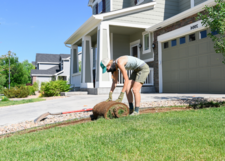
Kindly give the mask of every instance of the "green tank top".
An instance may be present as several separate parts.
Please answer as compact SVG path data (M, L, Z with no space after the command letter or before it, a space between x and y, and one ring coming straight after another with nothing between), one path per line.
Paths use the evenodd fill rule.
M141 66L142 65L146 63L144 61L132 56L127 56L128 58L128 60L125 66L125 69L128 70L134 70ZM117 62L119 58L116 60L116 64Z

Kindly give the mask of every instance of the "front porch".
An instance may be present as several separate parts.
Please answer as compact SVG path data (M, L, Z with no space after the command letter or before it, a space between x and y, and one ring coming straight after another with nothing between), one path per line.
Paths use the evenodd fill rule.
M102 74L102 70L99 65L101 60L107 57L114 60L121 56L126 55L131 55L139 58L145 61L150 67L150 73L144 85L143 84L142 92L146 93L150 93L155 92L154 85L154 69L152 65L151 67L151 62L154 61L154 55L152 50L148 53L143 53L143 34L145 31L145 29L140 27L135 27L121 26L111 25L105 22L100 22L96 27L92 29L75 42L71 47L71 85L77 89L84 90L89 92L89 94L107 94L109 91L112 83L111 74L107 73ZM121 91L124 81L121 73L119 71L119 75L116 93ZM79 72L79 68L78 47L82 47L82 55L81 72ZM129 77L133 71L127 71Z

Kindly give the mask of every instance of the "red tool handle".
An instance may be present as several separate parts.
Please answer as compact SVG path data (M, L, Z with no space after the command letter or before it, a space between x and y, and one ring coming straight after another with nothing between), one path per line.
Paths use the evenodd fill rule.
M92 108L88 108L90 109L85 109L73 111L62 112L62 114L66 114L71 113L81 112L92 111L94 109Z

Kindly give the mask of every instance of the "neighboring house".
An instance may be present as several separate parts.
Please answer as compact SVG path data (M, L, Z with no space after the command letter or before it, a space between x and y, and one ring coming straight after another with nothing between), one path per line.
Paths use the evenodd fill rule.
M69 84L70 76L70 54L47 54L37 53L35 62L32 62L33 65L35 65L35 69L33 70L31 70L32 82L32 83L37 82L39 82L39 86L40 86L42 82L47 82L53 80L62 79L68 81Z
M191 30L185 30L185 33L180 33L179 28L189 24L196 25L195 22L196 13L201 12L204 5L215 5L214 0L125 0L89 0L88 6L92 7L93 15L77 30L64 42L66 46L71 48L71 84L84 90L88 90L89 94L104 94L108 92L112 82L110 73L102 74L102 70L99 65L101 60L106 57L116 60L115 59L123 55L130 55L135 56L145 61L149 66L151 70L150 74L142 88L142 92L190 92L213 93L215 91L209 82L205 83L202 79L207 76L211 79L211 75L206 73L206 71L194 73L190 71L184 72L182 67L177 64L177 58L186 52L201 52L199 48L205 46L209 52L209 46L214 46L208 37L205 43L203 39L198 41L199 29L204 30L199 21L197 22L198 27L191 26ZM184 39L182 34L189 34L190 32L196 33L196 37L190 39L198 40L194 42L196 50L192 48L191 43L188 43L188 35ZM78 47L82 47L82 70L79 74L78 63ZM212 70L213 66L209 62L211 57L206 60L208 72ZM120 74L118 82L118 86L122 86L124 81ZM173 39L177 39L176 47L170 47ZM186 59L180 59L180 65L188 64ZM190 56L197 64L201 64L200 57L195 59ZM165 48L161 49L163 41L169 42L163 45ZM213 53L213 49L210 48L215 57L220 56ZM190 82L192 79L196 79L194 84ZM221 63L218 68L224 69ZM184 83L193 85L191 88ZM200 70L196 66L195 70ZM189 90L195 88L199 90ZM205 90L206 87L211 90ZM185 82L181 81L186 78ZM202 85L201 89L198 84ZM127 75L130 75L130 70ZM193 17L188 19L189 16ZM184 20L186 17L188 20ZM190 28L190 26L185 27Z

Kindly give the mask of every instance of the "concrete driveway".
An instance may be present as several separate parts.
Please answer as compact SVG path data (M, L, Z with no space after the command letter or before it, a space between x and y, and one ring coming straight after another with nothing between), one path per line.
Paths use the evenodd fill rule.
M108 98L108 95L79 95L81 96L76 96L58 99L40 102L26 104L4 107L0 107L0 125L4 125L16 123L28 120L33 120L39 116L40 115L47 112L59 112L75 110L86 108L93 108L96 104L105 100ZM142 94L142 102L160 101L165 100L189 99L191 99L195 97L214 98L225 98L225 94L164 94L166 93L162 94L155 93L153 94ZM114 94L113 96L113 100L117 99L118 95L119 94ZM127 102L126 97L124 97L123 102Z

